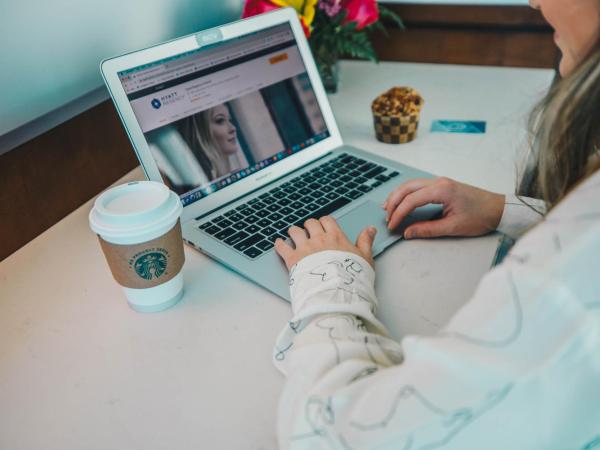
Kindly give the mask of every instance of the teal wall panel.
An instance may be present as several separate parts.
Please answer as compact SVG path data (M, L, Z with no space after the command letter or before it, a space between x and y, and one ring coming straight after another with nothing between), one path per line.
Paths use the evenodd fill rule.
M0 136L79 98L103 86L98 66L101 59L240 18L243 0L0 0Z

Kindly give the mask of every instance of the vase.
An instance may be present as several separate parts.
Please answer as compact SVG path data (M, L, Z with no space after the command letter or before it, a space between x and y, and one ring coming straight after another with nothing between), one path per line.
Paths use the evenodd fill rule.
M326 92L330 94L336 93L338 89L339 77L339 66L338 59L334 61L317 61L317 65L322 82Z

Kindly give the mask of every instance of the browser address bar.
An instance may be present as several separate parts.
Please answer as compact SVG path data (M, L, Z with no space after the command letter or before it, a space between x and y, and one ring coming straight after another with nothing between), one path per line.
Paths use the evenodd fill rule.
M292 34L286 31L273 36L271 40L267 43L263 42L266 40L264 37L260 38L258 43L249 43L236 49L235 47L220 50L210 55L212 58L216 58L220 55L229 53L235 50L241 50L250 51L262 49L284 41ZM141 82L145 82L153 80L157 78L166 77L178 71L194 66L198 62L189 62L177 65L168 70L160 72L137 79ZM168 63L166 63L164 67L168 67ZM201 56L207 56L206 54Z

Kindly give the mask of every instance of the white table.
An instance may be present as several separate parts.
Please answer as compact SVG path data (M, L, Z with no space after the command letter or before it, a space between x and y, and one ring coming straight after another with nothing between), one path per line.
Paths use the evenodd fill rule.
M275 449L276 404L284 380L270 363L272 343L291 313L288 304L195 251L186 247L185 296L176 307L158 314L138 314L129 309L119 286L113 283L97 241L86 224L90 201L0 264L0 450L97 450ZM552 78L552 71L387 63L378 66L361 62L342 63L342 83L339 93L330 98L346 142L417 167L491 189L510 192L514 184L516 148L523 143L525 116L536 98L542 94ZM413 332L432 333L469 297L491 262L498 236L481 238L401 242L378 258L378 288L383 319L397 338ZM391 85L410 85L420 90L426 100L418 140L397 147L374 141L369 108L370 100ZM432 119L486 119L489 131L484 135L432 134L427 131ZM139 168L122 180L142 177Z

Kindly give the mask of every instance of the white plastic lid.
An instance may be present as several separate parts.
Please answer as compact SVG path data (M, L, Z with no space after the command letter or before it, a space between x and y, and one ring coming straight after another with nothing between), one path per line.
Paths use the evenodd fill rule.
M183 208L178 196L161 183L150 181L136 181L115 187L104 192L96 200L93 208L89 215L90 228L105 240L117 244L130 244L146 242L160 236L168 231L174 226L181 214Z

